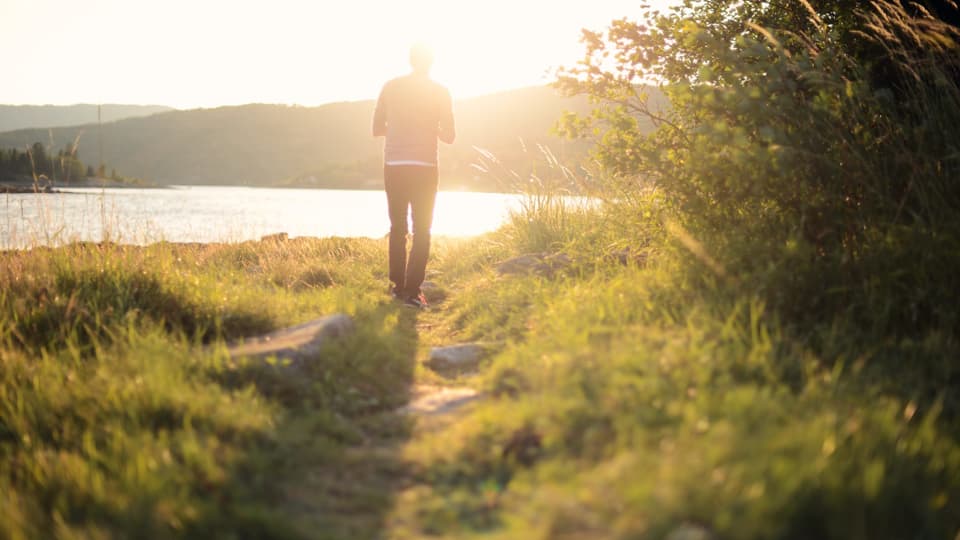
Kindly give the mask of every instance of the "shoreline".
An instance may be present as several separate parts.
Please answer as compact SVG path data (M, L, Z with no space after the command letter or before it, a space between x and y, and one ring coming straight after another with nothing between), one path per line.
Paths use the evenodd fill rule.
M344 183L335 183L328 185L288 184L262 185L217 183L179 184L169 184L150 182L139 184L109 180L104 178L89 178L67 182L45 180L37 181L29 177L0 178L0 193L20 194L39 193L37 194L68 193L74 188L147 189L223 188L272 189L286 190L383 191L382 179L378 184L367 182L362 182L355 185ZM460 182L450 181L446 187L441 179L438 192L508 194L522 194L521 190L507 190L474 189Z
M41 194L53 194L62 193L60 190L50 185L44 185L32 184L28 186L25 185L9 184L4 183L0 185L0 194L28 194L32 193Z
M96 177L86 177L68 182L56 181L47 178L37 179L26 176L15 176L0 179L0 193L62 193L64 189L79 188L119 188L126 189L130 188L149 189L167 189L171 186L151 183L137 184Z
M158 189L162 190L200 188L236 188L259 189L298 190L325 191L366 191L375 192L382 191L383 187L324 187L302 186L260 186L225 184L180 184L174 185L166 184L135 185L120 183L99 184L89 183L53 183L40 185L32 183L10 182L0 182L0 194L76 194L80 193L72 190L77 188L88 189ZM504 191L465 189L455 186L451 189L446 189L441 185L438 192L453 193L497 194L512 195L523 195L518 191Z

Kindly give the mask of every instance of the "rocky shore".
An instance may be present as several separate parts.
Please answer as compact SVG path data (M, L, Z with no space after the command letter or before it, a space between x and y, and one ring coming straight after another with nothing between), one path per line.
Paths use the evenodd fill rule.
M0 193L6 194L27 193L59 193L59 190L48 184L43 185L35 184L29 184L13 183L11 184L5 183L0 185Z
M42 176L37 181L28 176L16 176L12 177L0 177L0 193L59 193L63 190L67 190L71 188L140 188L149 187L153 188L160 187L148 182L127 182L97 177L86 177L78 179L73 179L69 182L55 181Z

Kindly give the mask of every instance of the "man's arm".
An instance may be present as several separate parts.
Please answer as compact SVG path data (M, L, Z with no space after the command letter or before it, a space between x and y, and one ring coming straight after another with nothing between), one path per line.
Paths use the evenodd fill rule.
M372 124L372 134L374 137L385 136L387 132L386 107L385 92L386 94L386 84L381 91L376 104Z
M456 136L454 119L452 107L452 100L448 91L444 90L443 95L444 102L443 103L441 116L438 128L438 136L439 140L450 145L454 142Z

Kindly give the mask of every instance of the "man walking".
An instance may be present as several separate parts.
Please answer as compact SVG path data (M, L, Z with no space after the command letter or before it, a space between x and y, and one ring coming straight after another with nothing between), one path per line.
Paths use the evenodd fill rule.
M430 246L430 232L436 195L438 188L438 139L448 144L454 142L455 132L451 98L447 89L430 79L429 74L433 61L432 51L424 45L414 45L410 52L411 73L388 81L383 87L374 111L372 131L374 136L385 136L384 157L384 182L391 225L389 237L389 274L395 298L415 307L426 307L426 301L420 289L423 282ZM408 210L412 220L413 241L408 258L406 250L408 227Z

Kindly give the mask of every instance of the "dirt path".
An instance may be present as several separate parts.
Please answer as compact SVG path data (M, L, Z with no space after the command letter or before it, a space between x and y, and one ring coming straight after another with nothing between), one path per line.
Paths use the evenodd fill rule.
M471 404L481 399L482 395L456 378L430 367L430 354L424 354L426 349L432 353L436 345L450 337L440 335L438 322L443 311L417 312L417 329L420 336L420 353L415 361L424 367L415 370L408 392L409 400L397 408L374 414L362 423L360 442L349 444L332 462L306 464L294 480L283 484L284 504L291 516L291 524L309 538L393 538L398 528L407 528L391 514L397 503L429 482L416 465L407 460L407 449L427 433L455 424ZM348 336L356 330L353 321L347 315L335 314L232 344L228 348L231 357L258 359L276 358L274 365L290 372L291 377L301 376L304 364L317 360L325 343Z
M244 357L262 358L273 357L280 361L288 361L287 367L294 370L304 362L316 357L325 342L345 336L353 332L353 322L348 316L341 314L334 314L291 327L278 330L264 335L246 339L229 347L230 356L235 358ZM410 392L411 400L395 412L416 416L435 416L452 413L462 406L479 398L478 391L464 386L447 386L436 384L415 383Z

